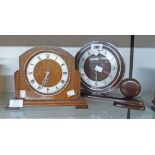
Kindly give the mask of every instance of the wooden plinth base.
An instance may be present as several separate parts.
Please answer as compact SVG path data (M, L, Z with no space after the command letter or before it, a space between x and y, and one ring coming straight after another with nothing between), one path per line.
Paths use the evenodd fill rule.
M83 106L87 105L86 101L83 99L79 99L77 100L24 100L24 106Z
M24 106L74 106L78 109L84 109L88 108L88 106L86 100L82 98L74 100L24 100Z
M124 102L114 102L113 105L118 107L123 108L137 110L143 110L141 111L145 110L145 107L143 102L139 101L135 102L135 100L132 104L132 102L126 102L128 101Z
M112 94L113 93L107 94L92 93L90 92L82 91L81 96L89 98L98 99L99 99L107 101L112 101L114 106L116 106L122 108L137 110L145 110L145 106L143 100L142 101L141 97L131 98L127 98L118 93Z
M85 99L81 98L82 99L70 100L24 100L23 103L24 107L29 106L75 106L76 109L88 109L88 107L87 103ZM10 108L9 105L6 105L5 109L8 110L17 110L20 108Z

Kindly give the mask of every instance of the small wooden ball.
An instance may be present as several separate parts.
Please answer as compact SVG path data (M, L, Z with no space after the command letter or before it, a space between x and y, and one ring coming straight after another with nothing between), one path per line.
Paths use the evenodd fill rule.
M138 96L141 91L141 84L135 79L131 78L127 78L127 79L122 80L120 84L120 90L122 93L124 95L129 98L132 98Z

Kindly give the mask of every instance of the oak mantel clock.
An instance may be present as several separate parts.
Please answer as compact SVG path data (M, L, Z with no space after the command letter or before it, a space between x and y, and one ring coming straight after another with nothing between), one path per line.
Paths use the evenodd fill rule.
M75 62L74 57L62 49L54 47L36 47L27 51L19 57L19 70L15 72L15 83L16 99L23 99L25 105L30 105L53 106L75 106L79 108L86 108L87 106L86 101L80 97L80 74L75 68Z

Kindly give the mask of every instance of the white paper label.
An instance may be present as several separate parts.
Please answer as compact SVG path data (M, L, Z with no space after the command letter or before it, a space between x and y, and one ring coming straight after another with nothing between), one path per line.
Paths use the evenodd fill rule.
M9 106L10 107L23 107L23 100L21 99L10 99Z
M96 51L102 51L103 49L103 45L101 44L91 44L91 50Z
M95 71L100 72L104 71L103 70L103 67L96 65L95 70Z
M75 91L73 90L69 90L71 91L67 91L67 95L68 97L73 96L75 95Z
M20 96L21 98L25 98L26 96L26 91L24 90L20 90Z

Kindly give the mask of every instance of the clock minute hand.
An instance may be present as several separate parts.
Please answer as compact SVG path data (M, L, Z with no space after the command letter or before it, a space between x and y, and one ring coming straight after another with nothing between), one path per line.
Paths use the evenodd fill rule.
M51 72L47 71L44 79L42 83L43 86L47 85L49 79L49 75L50 73Z
M110 73L104 70L103 71L103 72L109 75Z

